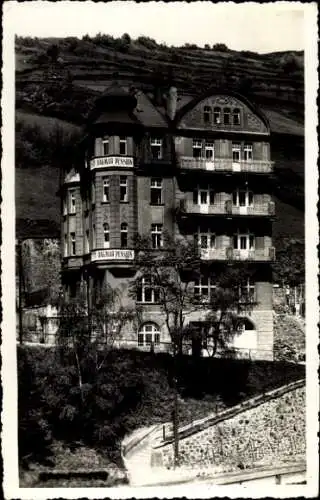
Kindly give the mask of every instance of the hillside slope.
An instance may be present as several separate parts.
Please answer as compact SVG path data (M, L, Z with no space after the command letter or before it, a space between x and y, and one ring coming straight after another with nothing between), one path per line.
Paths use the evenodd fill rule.
M272 154L276 169L273 187L277 205L276 237L295 234L303 235L304 229L303 211L304 207L304 166L303 53L296 52L261 54L245 51L240 52L228 50L224 45L201 48L191 45L180 47L168 47L144 36L132 41L127 34L118 39L100 34L94 37L51 39L16 38L16 115L19 126L16 133L16 209L18 218L59 220L59 201L55 193L58 188L61 157L52 159L56 148L41 147L36 129L31 135L22 128L38 126L43 134L50 138L54 137L58 128L68 137L78 134L96 98L113 79L128 86L133 85L151 93L157 88L165 90L172 81L179 89L179 106L183 104L193 95L198 94L208 87L224 85L228 89L239 91L258 104L269 119L272 133ZM62 160L68 162L68 155L62 155Z

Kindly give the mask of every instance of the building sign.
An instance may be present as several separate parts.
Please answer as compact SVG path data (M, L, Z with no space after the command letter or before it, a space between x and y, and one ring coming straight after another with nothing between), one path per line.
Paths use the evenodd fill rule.
M107 156L109 157L104 157L94 158L90 163L90 168L91 170L99 168L109 168L113 167L117 168L126 167L132 167L134 166L133 157L111 156Z
M130 261L134 259L134 250L122 249L104 249L100 250L96 250L91 252L91 261L111 260L112 261L123 261L130 260Z

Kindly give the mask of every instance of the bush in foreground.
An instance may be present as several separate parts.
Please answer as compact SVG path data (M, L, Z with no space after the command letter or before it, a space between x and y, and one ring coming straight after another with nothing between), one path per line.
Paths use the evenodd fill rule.
M24 466L29 462L43 463L50 458L52 440L59 440L72 449L83 444L99 451L121 467L120 445L124 435L139 427L170 421L174 394L172 387L173 358L166 354L156 354L125 350L108 351L103 370L97 373L88 367L84 374L83 388L80 392L77 374L72 359L62 362L57 350L23 346L18 348L19 390L19 451L20 463ZM290 363L253 362L232 360L203 358L198 361L186 356L181 359L179 367L179 422L184 422L203 417L209 413L240 402L245 399L290 382L304 376L304 367Z

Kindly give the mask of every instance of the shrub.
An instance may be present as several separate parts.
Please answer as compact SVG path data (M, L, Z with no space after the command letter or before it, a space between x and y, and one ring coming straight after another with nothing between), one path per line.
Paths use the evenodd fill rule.
M214 44L212 48L214 51L227 52L230 50L225 44L221 43L218 43Z

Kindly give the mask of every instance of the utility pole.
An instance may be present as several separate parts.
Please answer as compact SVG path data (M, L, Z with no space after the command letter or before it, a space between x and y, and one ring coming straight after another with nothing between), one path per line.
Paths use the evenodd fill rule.
M173 381L174 397L173 420L173 424L174 446L174 468L178 466L179 454L179 449L178 426L178 383L177 377L178 377L177 354L177 347L174 341L174 366Z

